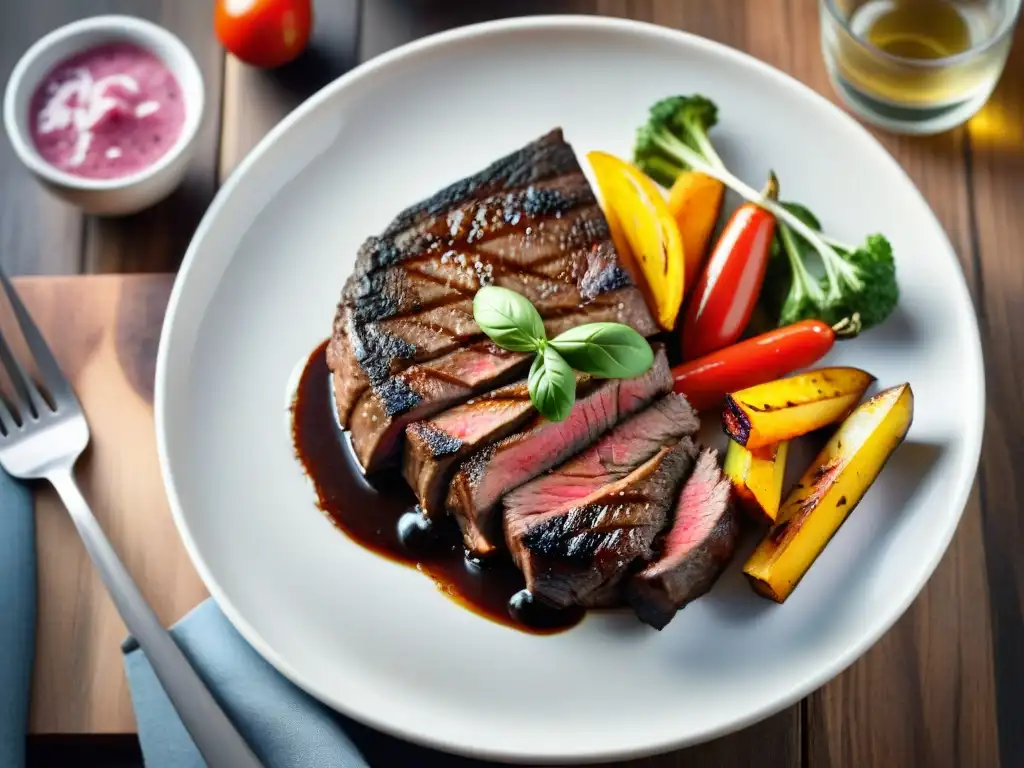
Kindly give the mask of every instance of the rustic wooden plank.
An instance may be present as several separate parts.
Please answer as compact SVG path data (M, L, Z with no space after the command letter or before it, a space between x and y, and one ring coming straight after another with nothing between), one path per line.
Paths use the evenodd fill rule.
M104 2L80 3L94 13L129 13L154 21L180 37L193 53L202 72L206 90L206 105L198 142L197 154L181 186L166 199L146 210L130 216L111 218L87 217L83 272L160 272L176 270L192 234L216 190L223 52L214 35L211 10L177 0L104 0Z
M844 673L809 698L805 723L808 766L916 765L941 766L998 766L995 697L990 621L979 495L974 491L956 537L932 579L902 619L871 651ZM969 284L974 287L964 129L924 139L900 137L872 131L909 173L941 221L961 259ZM748 26L755 33L751 53L783 69L838 103L827 77L818 46L819 15L813 5L793 0L760 3L749 11ZM777 45L771 40L790 40L790 45Z
M172 282L172 275L39 278L19 280L19 290L82 402L93 433L90 448L78 465L78 478L96 516L159 617L169 625L207 596L190 562L170 517L156 454L152 404L155 358L162 320ZM67 512L49 486L40 486L36 503L39 594L37 649L30 728L33 734L110 734L134 732L135 725L118 647L127 632L84 550ZM14 322L4 313L3 326L9 330Z
M17 274L47 274L78 273L81 268L82 234L82 217L77 209L60 201L42 188L18 160L6 138L0 145L0 262L11 272ZM53 29L84 15L83 9L72 3L53 3L27 2L5 4L0 30L0 81L5 86L16 62L35 40Z
M983 532L987 555L989 598L992 609L1000 746L1003 767L1024 765L1024 640L1024 566L1019 553L1024 537L1024 486L1017 463L1024 454L1024 405L1021 400L1024 342L1019 325L1024 314L1024 260L1021 256L1024 227L1020 211L1024 210L1024 26L1018 25L1013 48L1002 79L990 102L969 124L970 153L978 267L978 295L988 379L986 433L981 472L981 490L984 503Z
M345 72L357 63L360 7L360 0L317 0L314 5L315 26L308 48L297 60L276 70L262 70L251 67L228 54L225 66L221 144L219 163L219 176L222 182L252 147L284 116L314 92Z

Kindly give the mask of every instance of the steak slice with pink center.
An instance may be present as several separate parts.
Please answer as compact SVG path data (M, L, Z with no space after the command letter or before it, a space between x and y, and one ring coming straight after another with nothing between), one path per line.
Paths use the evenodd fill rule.
M626 589L627 599L642 621L660 630L666 626L680 608L708 592L733 557L740 530L738 517L730 498L731 490L729 480L722 475L716 452L710 448L701 452L694 471L684 486L677 502L674 521L661 542L661 557L631 578Z
M531 360L530 356L506 351L485 340L455 350L432 360L416 364L369 387L363 388L348 419L354 448L365 472L373 472L398 458L400 440L408 424L431 416L481 393L515 380L525 373ZM606 293L561 315L545 320L546 332L552 337L573 326L590 322L615 321L641 328L645 334L652 329L634 323L638 311L647 312L642 297L635 288L630 288L627 296L622 290ZM336 399L350 397L353 381L350 377L334 375ZM337 338L327 350L340 343Z
M624 380L595 380L593 386L579 393L568 418L559 423L539 417L526 429L485 447L466 459L454 476L446 501L447 508L455 515L462 530L467 548L476 555L491 554L501 543L500 501L504 495L563 462L588 446L622 419L642 409L653 400L671 390L672 379L663 345L655 345L655 358L651 368L643 376Z
M555 606L607 607L621 602L621 584L638 562L648 562L654 555L652 546L666 524L679 489L693 465L696 449L688 437L672 446L660 449L657 454L624 478L600 488L587 496L546 512L535 514L525 519L524 529L509 543L513 557L525 576L527 588L537 598Z
M415 492L423 513L429 517L444 511L444 503L451 475L459 461L479 449L520 429L537 416L530 398L526 381L518 382L489 392L427 420L415 422L407 427L403 464L403 475Z
M623 421L588 449L555 469L532 480L506 496L504 500L504 524L506 541L514 552L512 540L522 534L526 519L535 514L546 512L583 498L599 488L624 477L653 456L662 448L673 445L683 438L694 435L699 427L698 417L682 394L670 393L639 413Z
M421 420L479 394L516 379L525 373L531 363L528 355L506 351L485 340L437 360L411 367L386 382L379 396L369 389L364 393L350 419L351 437L353 448L365 472L374 472L387 464L396 455L405 426L414 421Z

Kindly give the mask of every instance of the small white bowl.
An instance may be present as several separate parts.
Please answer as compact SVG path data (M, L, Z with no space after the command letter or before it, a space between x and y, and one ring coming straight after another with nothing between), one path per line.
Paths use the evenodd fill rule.
M181 181L193 156L205 100L202 76L195 59L181 40L163 28L139 18L120 15L105 15L78 21L56 29L33 44L17 63L7 84L3 108L4 125L17 156L39 181L57 195L88 213L103 215L123 215L143 209L166 197ZM137 173L111 179L86 178L65 172L47 162L38 152L31 137L29 108L32 97L39 84L58 63L86 49L117 41L134 43L158 57L176 77L182 90L185 106L185 121L177 141L163 156Z

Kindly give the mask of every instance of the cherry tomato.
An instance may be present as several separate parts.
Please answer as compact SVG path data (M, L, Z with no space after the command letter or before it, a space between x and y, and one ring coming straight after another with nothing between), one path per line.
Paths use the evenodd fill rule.
M311 0L217 0L214 13L214 23L217 36L225 48L239 59L257 67L274 68L295 59L308 43L312 25Z
M734 212L719 238L690 299L682 332L682 352L687 359L693 359L730 345L738 339L748 323L762 286L775 227L775 219L769 212L753 203L745 203ZM766 197L776 197L777 185L773 175L765 193Z
M836 330L820 320L804 320L748 339L678 366L673 371L675 391L684 394L695 409L705 411L720 405L727 394L780 378L792 372L812 365L830 350L836 338Z

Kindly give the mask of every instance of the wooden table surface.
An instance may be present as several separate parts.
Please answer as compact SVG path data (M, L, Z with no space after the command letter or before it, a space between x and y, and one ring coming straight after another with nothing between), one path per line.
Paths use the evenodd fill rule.
M634 762L630 766L756 766L763 768L846 766L1024 766L1024 601L1024 484L1012 459L1024 457L1024 334L1018 329L1024 315L1024 31L1020 27L1007 69L990 103L968 125L932 138L904 138L874 132L917 183L942 223L958 254L979 315L986 361L988 406L984 452L974 492L951 547L925 590L895 627L851 668L804 701L747 730L680 753ZM360 62L422 35L479 20L532 13L595 13L636 18L690 31L748 52L792 75L834 100L819 52L818 5L811 0L616 0L318 0L314 45L300 61L274 73L254 71L223 53L213 35L208 2L197 0L2 0L0 6L0 77L5 81L18 56L40 35L77 17L110 12L134 13L154 20L177 33L195 53L206 80L209 104L197 158L184 185L160 206L129 218L105 220L84 216L47 195L18 164L7 142L0 142L0 260L14 274L31 275L175 271L204 208L236 164L270 127L314 90ZM61 737L59 728L40 728L30 744L35 764L53 760L76 765L134 764L131 737ZM83 714L67 732L89 732L91 722L107 722L108 712L90 711L90 687L105 681L67 679L61 692ZM413 764L402 749L363 735L369 751L384 765ZM166 600L161 615L170 622L188 607ZM136 574L148 594L160 593L139 564ZM470 763L440 756L432 764L462 766Z

